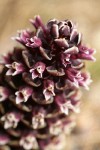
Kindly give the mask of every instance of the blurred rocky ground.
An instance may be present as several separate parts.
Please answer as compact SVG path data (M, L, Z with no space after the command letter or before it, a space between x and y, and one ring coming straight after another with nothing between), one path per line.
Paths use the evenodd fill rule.
M68 18L73 20L78 23L79 27L79 30L84 34L83 38L85 43L98 50L96 55L97 61L94 63L89 62L87 65L87 69L91 72L92 76L92 78L94 81L92 84L89 92L83 91L83 96L81 100L82 101L81 108L81 112L77 117L77 125L73 132L73 134L69 137L67 137L66 142L66 149L64 150L100 150L100 100L99 96L100 84L100 79L99 81L100 75L100 0L0 0L0 53L4 53L8 51L12 50L12 45L13 47L16 43L11 40L12 36L16 35L16 30L27 28L27 27L32 28L28 21L29 19L35 17L33 16L39 14L45 22L51 18L55 18L62 19Z

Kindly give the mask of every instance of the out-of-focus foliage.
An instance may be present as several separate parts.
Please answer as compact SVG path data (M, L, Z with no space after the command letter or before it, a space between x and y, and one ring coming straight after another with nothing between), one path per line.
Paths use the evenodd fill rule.
M94 81L89 92L85 92L83 95L81 108L81 112L77 117L77 125L73 133L66 141L67 144L66 149L71 150L99 150L100 148L100 108L99 110L100 104L99 94L100 84L100 79L99 81L100 73L100 55L99 57L100 51L100 1L98 0L0 0L0 53L3 53L7 51L11 50L14 42L11 41L10 37L16 35L16 30L19 29L27 28L29 25L28 20L29 18L33 18L33 16L39 14L45 22L49 19L54 17L60 19L66 18L71 19L78 23L80 31L82 32L84 36L83 35L84 42L98 50L95 56L96 56L97 60L94 64L90 62L88 64L88 68L90 71L92 75L92 77Z

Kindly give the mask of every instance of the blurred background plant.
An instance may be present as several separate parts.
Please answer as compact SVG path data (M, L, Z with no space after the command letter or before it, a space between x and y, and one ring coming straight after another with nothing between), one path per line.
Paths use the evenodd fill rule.
M66 148L64 149L73 150L100 150L100 108L99 110L100 104L99 96L100 82L99 78L100 74L100 55L99 57L100 51L99 49L100 47L100 2L99 0L0 0L0 54L4 53L13 49L11 47L17 44L11 40L12 36L16 35L16 30L21 29L27 28L28 27L32 28L33 27L29 24L28 20L38 14L42 17L43 21L46 22L50 19L53 18L62 19L71 19L76 22L78 23L80 31L84 34L83 35L84 43L86 43L97 50L97 54L95 56L97 60L95 63L90 63L92 62L87 63L87 67L90 72L91 72L92 76L92 78L94 81L91 86L89 92L84 91L83 93L83 97L81 99L82 103L81 104L81 112L77 117L77 125L72 134L72 135L66 138Z

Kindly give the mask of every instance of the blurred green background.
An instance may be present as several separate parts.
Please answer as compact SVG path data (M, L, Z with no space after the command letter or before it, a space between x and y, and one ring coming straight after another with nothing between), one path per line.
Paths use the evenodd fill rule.
M16 45L16 42L13 42L11 39L12 36L16 35L16 31L22 29L29 27L27 28L32 28L28 21L29 19L34 17L35 15L39 14L43 20L45 22L52 18L63 19L71 19L76 22L78 23L79 29L83 34L83 39L84 43L86 43L91 47L96 48L97 52L95 56L98 60L94 63L88 61L86 70L87 69L91 72L92 76L92 78L94 81L91 86L89 92L83 91L83 96L81 100L82 101L81 108L81 112L77 117L77 125L71 136L66 138L66 146L65 150L100 150L100 100L99 98L100 82L99 78L100 74L100 22L100 0L0 0L0 53L4 53L10 50L12 50L12 46Z

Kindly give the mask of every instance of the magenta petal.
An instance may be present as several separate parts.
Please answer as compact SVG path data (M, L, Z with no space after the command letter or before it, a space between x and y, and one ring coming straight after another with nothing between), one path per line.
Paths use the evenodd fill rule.
M80 53L78 55L79 58L82 59L90 60L95 61L96 60L93 56L93 55L95 52L95 50L89 48L83 45L80 45L79 48Z
M96 61L96 60L92 55L88 55L83 53L82 54L78 54L78 58L87 60Z
M36 71L37 70L31 69L30 71L32 74L32 78L33 80L41 75Z
M80 52L82 52L82 53L90 55L95 53L95 50L87 47L88 46L80 45L79 48Z
M31 70L30 68L30 73L32 73L32 79L38 78L36 77L42 78L42 75L45 69L45 64L41 62L37 62L32 68Z
M90 85L92 81L89 73L83 73L81 74L83 78L83 80L81 81L79 81L79 85L83 87L88 90L89 90L89 85Z
M30 19L30 21L36 29L39 29L41 27L45 34L46 30L46 28L41 19L39 15L38 15L36 16L35 16L34 20L32 19Z
M27 44L26 43L27 38L30 38L33 33L29 30L27 29L28 30L24 30L18 31L18 36L12 38L15 40L23 44Z
M10 75L14 76L23 72L24 70L25 72L25 68L23 64L22 63L14 62L11 64L7 64L6 67L8 68L8 72L7 70L6 75Z
M61 112L62 112L67 115L69 114L69 110L71 110L77 113L81 112L79 111L81 110L70 103L72 102L68 101L67 102L63 104L60 106Z
M69 79L73 84L74 85L78 88L79 88L79 82L83 80L83 78L80 71L77 70L73 68L70 68L66 70L66 75L67 75Z
M26 87L19 88L21 89L15 93L16 97L16 104L18 104L22 102L26 102L32 94L33 93L33 89L30 87L26 86Z
M70 54L68 54L62 53L61 56L61 60L62 64L66 67L67 65L71 63L70 60Z
M59 95L55 97L55 101L59 108L61 112L67 115L69 114L69 110L71 110L77 113L79 113L80 109L79 111L79 108L78 108L73 105L72 105L71 101L64 98L63 95Z
M46 100L48 100L52 97L55 96L54 89L54 82L50 80L45 80L44 83L44 88L43 93L45 97Z
M41 46L42 44L41 40L39 39L41 38L39 38L35 36L29 39L28 37L27 40L26 46L33 48L36 48Z
M37 20L30 19L30 21L37 30L39 26L39 24L35 21Z
M19 113L15 112L11 112L9 113L8 113L5 115L1 117L1 121L5 122L4 123L4 127L5 129L12 128L10 127L16 128L18 124L22 117L23 116Z

